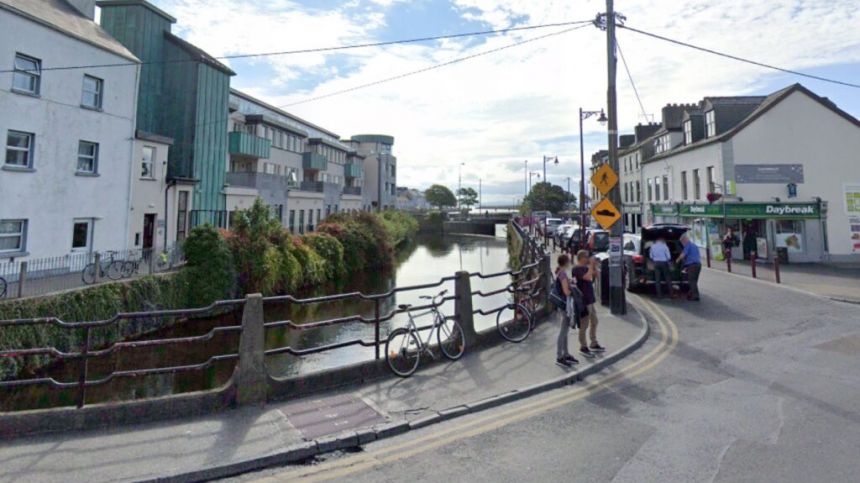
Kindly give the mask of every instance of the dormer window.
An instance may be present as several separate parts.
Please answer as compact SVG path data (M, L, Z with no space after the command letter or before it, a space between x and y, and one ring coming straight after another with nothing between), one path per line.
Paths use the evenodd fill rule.
M688 119L684 123L684 128L685 144L689 145L693 143L692 125L692 121Z
M671 136L668 134L665 135L660 137L655 140L655 154L657 154L671 150Z
M711 110L705 113L706 137L710 138L716 135L715 111Z

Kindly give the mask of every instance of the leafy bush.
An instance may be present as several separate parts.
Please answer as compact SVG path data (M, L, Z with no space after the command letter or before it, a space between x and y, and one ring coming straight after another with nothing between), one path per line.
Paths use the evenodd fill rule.
M181 287L181 297L189 307L195 307L206 306L217 300L227 298L233 294L235 277L233 256L227 242L218 230L208 224L193 228L183 244L183 249L186 259L186 266L181 270L177 281Z
M396 246L413 238L418 231L419 227L418 221L410 215L400 211L388 210L381 213L381 221L388 232L394 245Z
M291 292L303 285L303 271L300 263L293 254L293 237L285 230L281 230L272 240L278 250L280 257L276 287L277 293L283 294Z
M346 273L346 268L344 264L344 248L340 242L333 236L326 233L314 233L303 236L303 241L313 249L324 260L325 264L326 278L332 281L338 281L343 279Z
M242 294L257 293L268 295L275 293L275 289L282 278L278 272L282 262L279 251L270 240L277 238L282 229L277 221L270 218L268 209L259 197L251 208L237 212L235 217L233 230L228 240L235 263L239 286Z
M357 273L369 269L382 269L389 268L393 263L393 251L392 237L388 229L383 224L381 217L371 213L363 212L355 213L338 213L327 218L319 227L320 231L331 235L338 239L343 246L345 263L350 273Z
M327 279L325 262L321 256L309 246L302 242L300 238L293 239L293 248L292 253L298 261L302 269L302 279L305 286L312 286L324 283Z

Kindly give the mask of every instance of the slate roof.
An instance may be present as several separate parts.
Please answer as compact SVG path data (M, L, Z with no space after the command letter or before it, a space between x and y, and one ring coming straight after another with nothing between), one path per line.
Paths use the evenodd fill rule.
M6 10L55 30L68 36L92 45L106 51L134 62L141 62L136 56L118 41L111 36L91 19L85 16L64 0L0 0L0 9Z
M236 75L236 73L226 65L215 59L215 58L198 47L183 39L165 30L164 35L167 40L171 41L197 59L231 76Z

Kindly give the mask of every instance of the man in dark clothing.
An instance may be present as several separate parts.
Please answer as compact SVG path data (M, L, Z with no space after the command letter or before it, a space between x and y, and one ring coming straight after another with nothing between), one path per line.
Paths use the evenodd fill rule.
M677 263L683 263L683 266L687 273L690 291L688 295L688 300L695 301L700 301L700 296L698 286L698 281L701 271L701 258L698 247L690 240L688 232L681 236L681 242L683 245L683 253L677 258Z
M753 256L757 249L757 242L755 234L752 231L751 227L748 226L745 234L743 240L743 251L745 260L750 260Z
M738 237L734 234L733 229L729 227L726 234L723 238L722 242L723 250L724 255L725 253L726 258L730 258L733 247L738 245Z

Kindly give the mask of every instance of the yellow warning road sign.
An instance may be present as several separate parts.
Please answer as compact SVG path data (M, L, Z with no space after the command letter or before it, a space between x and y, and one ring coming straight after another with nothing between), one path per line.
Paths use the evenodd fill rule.
M597 204L593 209L591 213L593 218L605 229L608 230L622 217L619 211L608 198L605 198Z
M608 163L606 164L602 164L594 174L591 179L591 183L596 187L602 195L606 196L609 191L618 183L618 179L617 175Z

